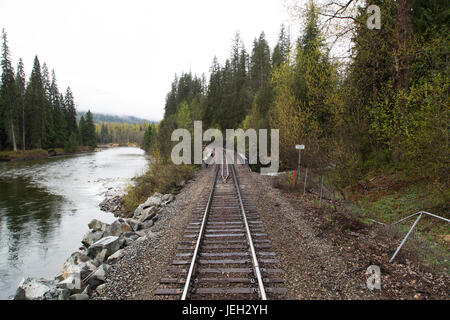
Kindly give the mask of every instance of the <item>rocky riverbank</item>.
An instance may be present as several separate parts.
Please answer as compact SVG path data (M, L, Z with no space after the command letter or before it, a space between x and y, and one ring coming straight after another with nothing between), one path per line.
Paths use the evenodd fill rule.
M105 282L105 276L110 267L122 258L126 253L126 248L135 242L142 242L155 236L151 229L163 213L167 205L175 199L174 195L156 193L137 207L132 218L127 219L119 218L111 224L107 224L95 219L88 224L90 228L81 241L83 245L69 257L62 267L61 273L53 279L39 279L27 277L21 280L15 295L12 299L17 300L88 300L96 290L100 290Z

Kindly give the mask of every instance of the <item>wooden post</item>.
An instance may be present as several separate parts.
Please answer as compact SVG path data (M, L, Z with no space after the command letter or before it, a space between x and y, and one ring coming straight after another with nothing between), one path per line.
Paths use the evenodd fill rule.
M307 176L308 174L308 168L306 168L305 175L304 187L304 191L303 196L305 195L306 191Z

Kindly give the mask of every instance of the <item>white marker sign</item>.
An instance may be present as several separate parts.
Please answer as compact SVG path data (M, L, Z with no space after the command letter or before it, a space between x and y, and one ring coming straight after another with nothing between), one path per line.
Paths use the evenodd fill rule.
M303 145L296 145L296 149L302 150L300 149L305 149L305 146Z

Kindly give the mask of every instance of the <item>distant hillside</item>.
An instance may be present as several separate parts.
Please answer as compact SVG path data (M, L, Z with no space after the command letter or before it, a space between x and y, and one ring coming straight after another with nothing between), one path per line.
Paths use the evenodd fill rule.
M125 123L136 124L144 122L151 123L155 123L155 121L153 121L145 119L132 116L121 116L105 114L97 113L92 113L93 115L93 119L95 123L107 122L109 123L114 122ZM78 122L80 118L86 114L86 112L84 111L78 111L77 114L77 120Z

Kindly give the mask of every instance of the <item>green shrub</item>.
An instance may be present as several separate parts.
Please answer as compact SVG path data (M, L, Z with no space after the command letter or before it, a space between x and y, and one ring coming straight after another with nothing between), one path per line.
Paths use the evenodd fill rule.
M126 196L124 196L124 209L130 213L134 211L139 204L144 202L151 195L156 192L167 193L174 191L180 188L179 186L182 182L191 179L196 170L196 167L192 165L176 165L172 163L164 163L160 161L155 161L150 166L149 170L142 176L136 178L135 185L129 185Z

